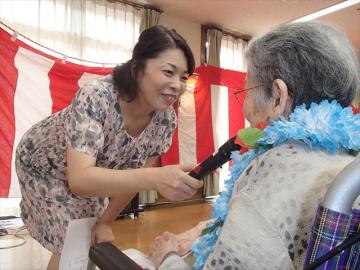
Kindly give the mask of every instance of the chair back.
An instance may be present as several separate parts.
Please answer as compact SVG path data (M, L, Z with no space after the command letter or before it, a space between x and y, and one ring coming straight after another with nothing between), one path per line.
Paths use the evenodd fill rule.
M360 241L360 209L353 209L354 202L360 194L360 154L356 159L349 164L338 174L326 193L323 202L319 205L315 219L312 228L311 235L304 265L304 270L328 270L339 269L360 270L360 244L357 243Z
M360 154L356 159L344 168L337 176L331 185L326 194L323 202L323 206L329 209L342 213L351 215L353 203L360 194Z

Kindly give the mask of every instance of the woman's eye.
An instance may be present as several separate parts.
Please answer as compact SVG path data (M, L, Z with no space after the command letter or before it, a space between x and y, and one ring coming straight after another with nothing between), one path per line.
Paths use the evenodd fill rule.
M166 76L172 76L173 75L173 71L169 70L165 70L163 71Z
M186 82L188 80L188 76L183 76L182 78L181 76L181 81L184 82Z

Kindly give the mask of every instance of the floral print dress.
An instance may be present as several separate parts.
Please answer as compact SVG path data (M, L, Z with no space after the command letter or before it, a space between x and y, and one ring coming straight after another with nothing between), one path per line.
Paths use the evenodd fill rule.
M17 148L16 155L16 169L22 193L22 199L20 205L22 218L30 234L46 248L55 253L61 253L62 248L68 223L71 219L100 216L107 206L107 198L91 197L81 197L74 194L69 190L67 176L66 147L70 146L77 151L96 157L96 166L113 169L126 169L143 167L148 158L163 154L170 147L172 135L176 126L176 114L172 108L164 112L155 112L149 124L138 137L131 137L125 129L118 98L118 92L113 83L113 77L109 75L84 86L78 92L69 106L39 122L24 134Z

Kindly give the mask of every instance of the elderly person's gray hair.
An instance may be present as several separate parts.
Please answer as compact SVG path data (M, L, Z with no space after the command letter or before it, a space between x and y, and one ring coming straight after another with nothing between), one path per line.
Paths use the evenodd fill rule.
M272 82L276 79L282 79L287 85L293 100L293 107L303 103L308 106L311 102L319 102L324 99L331 100L336 100L344 107L350 105L356 93L360 87L360 73L359 62L350 42L344 34L331 26L317 22L303 22L290 24L279 27L266 34L251 41L247 49L248 71L251 79L255 85L262 85L261 89L255 90L255 99L258 106L263 108L272 95Z

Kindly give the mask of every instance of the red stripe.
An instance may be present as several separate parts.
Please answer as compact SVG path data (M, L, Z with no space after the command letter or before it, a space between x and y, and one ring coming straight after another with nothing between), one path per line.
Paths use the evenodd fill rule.
M239 130L240 129L245 127L245 118L242 110L242 106L240 105L236 99L234 94L233 93L235 89L233 89L229 88L228 95L228 101L229 101L228 105L229 109L229 136L230 138L236 135Z
M239 103L236 99L234 93L233 95L234 90L242 88L245 86L245 81L246 73L231 70L227 70L211 66L207 66L207 70L211 73L210 84L219 85L228 87L228 102L229 118L229 137L236 135L239 129L244 127L245 123L245 119L242 110L242 104L244 103L239 104Z
M228 98L229 104L228 102L229 112L229 138L230 138L236 135L240 129L245 127L245 118L242 109L242 105L237 101L233 92L235 89L229 88L228 94ZM232 160L230 160L230 165L232 165Z
M246 73L237 71L222 69L217 67L206 65L196 69L202 70L202 72L210 73L209 74L208 78L209 84L210 84L226 86L226 87L234 89L238 89L244 87L245 83L245 81Z
M214 146L214 141L212 131L211 92L211 85L222 85L229 88L229 132L230 136L234 136L240 128L244 127L244 118L242 110L242 105L237 102L232 92L236 89L244 88L246 73L228 70L223 69L207 65L208 66L201 66L195 69L195 72L199 74L198 78L195 85L194 94L196 121L196 158L198 163L204 160L215 151ZM173 144L168 152L162 156L162 164L176 164L179 160L179 156L177 128L173 138Z
M216 76L216 74L212 74L210 69L209 71L205 66L201 66L194 71L199 74L199 78L196 83L194 91L195 108L196 120L196 157L198 163L204 161L208 156L214 152L214 140L212 130L213 130L212 123L211 96L210 83L212 76Z
M49 83L50 92L52 100L52 114L62 109L68 105L76 92L79 88L77 83L83 73L82 71L75 70L69 73L69 69L66 64L59 63L55 63L51 69L48 74L50 85Z
M228 97L229 105L228 103L229 115L229 136L231 137L237 134L238 130L245 126L245 119L242 110L242 105L238 103L233 93L233 91L244 87L245 81L246 73L218 68L219 67L207 66L198 67L195 72L199 73L199 78L196 85L195 90L196 123L197 139L196 137L197 147L197 158L198 162L202 161L215 151L212 131L211 112L211 85L221 85L229 88Z
M18 45L10 40L10 36L7 32L0 30L0 85L0 152L0 197L8 197L11 180L11 164L13 147L15 135L14 99L17 81L18 73L14 63L14 58L18 50Z
M52 68L48 74L50 82L50 90L53 101L52 111L53 113L63 108L68 105L78 88L78 81L84 72L93 73L103 75L111 73L112 68L103 68L89 67L67 62L63 64L60 59L45 53L28 45L17 39L11 41L11 35L1 28L0 29L0 85L0 168L0 197L8 197L11 183L11 168L12 154L14 146L15 130L14 99L16 88L18 72L14 64L14 59L19 47L22 47L44 57L54 60L56 64Z
M48 74L50 83L50 93L53 101L52 108L52 114L62 109L68 105L74 96L74 95L79 88L78 82L84 72L95 73L101 75L105 75L111 73L112 69L110 68L103 68L87 67L68 62L64 63L59 59L56 59L56 62L51 69Z

